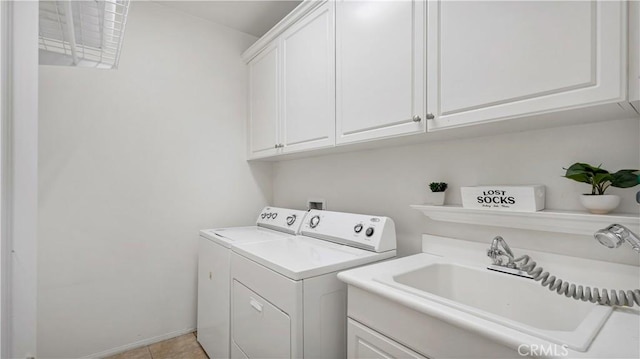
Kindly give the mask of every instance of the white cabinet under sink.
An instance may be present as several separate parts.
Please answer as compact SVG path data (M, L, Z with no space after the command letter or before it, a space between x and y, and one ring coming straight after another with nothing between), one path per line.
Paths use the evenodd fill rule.
M347 328L347 346L348 344L347 355L348 358L388 359L392 358L421 359L426 358L399 343L351 319L348 319Z
M424 61L424 1L351 1L345 0L336 2L336 71L337 111L336 118L337 136L335 141L339 144L363 141L405 134L425 132L424 109L425 98Z
M429 122L429 131L601 104L621 102L626 99L626 1L591 1L428 1L427 56L427 80L428 112L435 114L435 119Z

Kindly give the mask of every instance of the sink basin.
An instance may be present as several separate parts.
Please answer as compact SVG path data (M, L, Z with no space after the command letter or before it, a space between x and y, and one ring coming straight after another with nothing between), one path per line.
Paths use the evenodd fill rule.
M433 263L410 271L373 279L376 281L392 287L476 316L561 345L566 345L574 350L585 351L611 313L613 308L575 300L548 290L534 280L488 270L484 268L468 266L455 263Z

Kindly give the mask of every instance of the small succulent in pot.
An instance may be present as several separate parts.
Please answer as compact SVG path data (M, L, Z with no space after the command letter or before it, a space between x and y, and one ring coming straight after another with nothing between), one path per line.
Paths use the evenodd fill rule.
M620 202L620 197L616 195L606 195L605 192L609 187L628 188L636 186L640 181L640 177L637 169L623 169L616 172L612 173L604 169L600 165L596 167L585 163L575 163L566 169L565 177L573 180L591 185L591 193L583 194L580 198L582 205L587 208L590 212L598 214L605 214L617 208Z
M429 188L430 188L432 192L443 192L447 189L448 185L447 183L443 182L432 182L429 184Z
M443 205L445 200L445 192L448 186L446 182L431 182L429 185L430 191L427 191L425 201L426 204L433 205Z

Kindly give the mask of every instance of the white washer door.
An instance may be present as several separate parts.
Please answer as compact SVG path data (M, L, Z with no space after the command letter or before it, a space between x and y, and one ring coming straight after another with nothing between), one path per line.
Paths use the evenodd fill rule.
M290 358L291 354L290 350L291 344L290 320L289 316L257 294L239 282L234 279L233 284L233 297L232 322L233 340L247 357L252 358Z

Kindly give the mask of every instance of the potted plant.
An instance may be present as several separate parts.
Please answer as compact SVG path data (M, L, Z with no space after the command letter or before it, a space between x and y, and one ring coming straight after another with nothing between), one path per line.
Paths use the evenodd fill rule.
M628 188L636 186L640 180L637 169L624 169L611 173L599 166L595 167L585 163L575 163L568 168L565 168L566 172L565 177L580 182L591 184L591 193L581 194L580 203L592 213L597 214L606 214L618 207L620 201L620 197L616 195L606 195L605 192L609 187Z
M446 182L431 182L429 185L429 191L427 191L426 200L426 204L433 205L443 205L445 200L445 192L448 186Z

